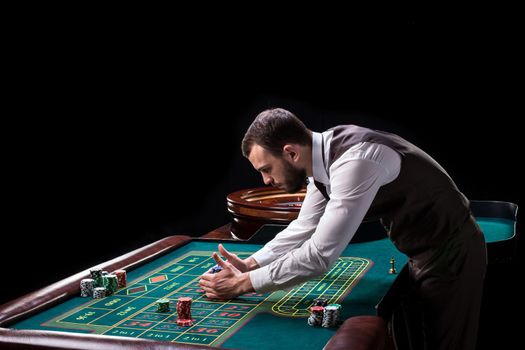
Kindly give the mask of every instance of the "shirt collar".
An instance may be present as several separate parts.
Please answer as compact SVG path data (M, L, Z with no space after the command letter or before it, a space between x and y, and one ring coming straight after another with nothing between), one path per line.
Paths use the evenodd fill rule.
M330 183L329 178L325 162L326 160L323 154L323 150L326 154L327 149L326 138L324 134L316 132L312 132L312 164L313 178L318 181L327 185Z

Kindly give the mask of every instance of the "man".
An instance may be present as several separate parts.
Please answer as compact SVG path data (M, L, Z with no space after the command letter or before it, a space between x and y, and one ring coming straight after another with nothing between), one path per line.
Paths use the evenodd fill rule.
M242 142L242 153L262 175L265 184L274 186L292 193L302 188L308 178L307 192L298 218L260 250L247 259L242 260L219 245L219 250L225 262L214 252L213 257L224 270L218 274L203 274L200 284L209 298L232 298L247 292L266 292L290 287L326 272L350 241L364 218L380 219L396 247L409 257L406 272L406 289L411 291L410 300L417 308L426 349L475 349L483 282L486 266L486 249L483 235L470 212L468 201L442 167L422 150L396 135L351 125L338 126L322 133L312 132L291 112L278 108L264 111L257 116L247 131Z

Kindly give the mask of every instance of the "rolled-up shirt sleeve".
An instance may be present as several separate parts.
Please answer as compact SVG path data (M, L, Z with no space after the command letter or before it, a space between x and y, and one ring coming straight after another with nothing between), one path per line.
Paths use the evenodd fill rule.
M386 146L374 144L365 151L351 152L334 163L330 169L330 175L331 193L325 209L315 228L310 227L303 231L299 226L297 232L315 231L308 239L305 235L297 233L298 239L290 243L282 240L272 241L268 250L272 252L265 258L263 253L263 266L250 272L250 279L254 288L258 292L265 292L287 288L315 277L327 271L340 255L352 238L370 206L377 192L381 186L392 181L399 173L401 161L399 154ZM282 255L272 255L276 250L280 253L286 252ZM285 243L282 249L281 243Z

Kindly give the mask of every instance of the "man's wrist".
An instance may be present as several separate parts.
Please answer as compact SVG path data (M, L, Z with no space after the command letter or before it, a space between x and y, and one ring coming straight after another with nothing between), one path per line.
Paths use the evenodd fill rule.
M254 292L255 290L253 287L249 274L249 272L246 272L241 274L240 282L239 285L240 291L240 295L247 293Z
M248 270L246 271L251 271L256 269L260 267L256 260L252 257L249 257L245 259L245 263L247 267Z

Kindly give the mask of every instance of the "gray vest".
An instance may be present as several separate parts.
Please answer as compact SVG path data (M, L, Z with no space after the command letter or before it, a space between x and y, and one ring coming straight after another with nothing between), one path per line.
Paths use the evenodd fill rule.
M456 233L470 216L469 202L446 172L438 163L422 150L400 137L393 134L352 125L346 125L333 128L333 138L331 142L328 167L347 150L354 145L361 142L371 142L385 145L397 151L401 156L401 168L398 177L392 182L380 188L367 213L365 219L373 220L379 218L385 227L390 238L400 251L411 257L415 256L439 245L450 236Z

